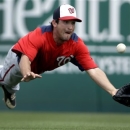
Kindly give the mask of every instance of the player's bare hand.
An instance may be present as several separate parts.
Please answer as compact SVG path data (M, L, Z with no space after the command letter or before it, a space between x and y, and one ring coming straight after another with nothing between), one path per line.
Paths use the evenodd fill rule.
M26 75L25 74L21 80L22 81L27 82L34 79L39 78L43 77L42 76L38 74L36 74L32 72L28 72Z

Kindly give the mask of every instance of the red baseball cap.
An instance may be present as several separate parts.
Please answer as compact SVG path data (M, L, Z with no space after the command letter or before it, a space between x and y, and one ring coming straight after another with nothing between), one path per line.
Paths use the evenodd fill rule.
M76 11L74 7L68 4L64 4L60 6L54 11L53 15L53 19L67 20L75 20L77 22L82 22L82 20L78 18L77 19L76 12Z

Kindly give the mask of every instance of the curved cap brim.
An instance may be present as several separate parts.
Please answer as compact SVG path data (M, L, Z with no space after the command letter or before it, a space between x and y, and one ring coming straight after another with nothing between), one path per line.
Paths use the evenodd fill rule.
M77 22L82 22L82 20L78 18L71 16L67 16L65 17L61 17L58 19L63 20L73 20Z

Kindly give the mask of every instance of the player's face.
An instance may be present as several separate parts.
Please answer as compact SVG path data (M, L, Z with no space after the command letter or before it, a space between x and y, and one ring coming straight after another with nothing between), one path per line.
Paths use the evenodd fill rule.
M67 21L59 20L59 22L54 29L55 29L56 40L57 39L60 43L64 43L62 42L69 40L71 36L74 31L75 27L75 21L71 20Z

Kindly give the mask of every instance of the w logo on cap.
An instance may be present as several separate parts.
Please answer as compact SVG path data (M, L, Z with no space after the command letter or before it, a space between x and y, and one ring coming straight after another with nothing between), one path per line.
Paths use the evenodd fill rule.
M70 13L70 14L74 13L74 8L68 8L68 9Z

